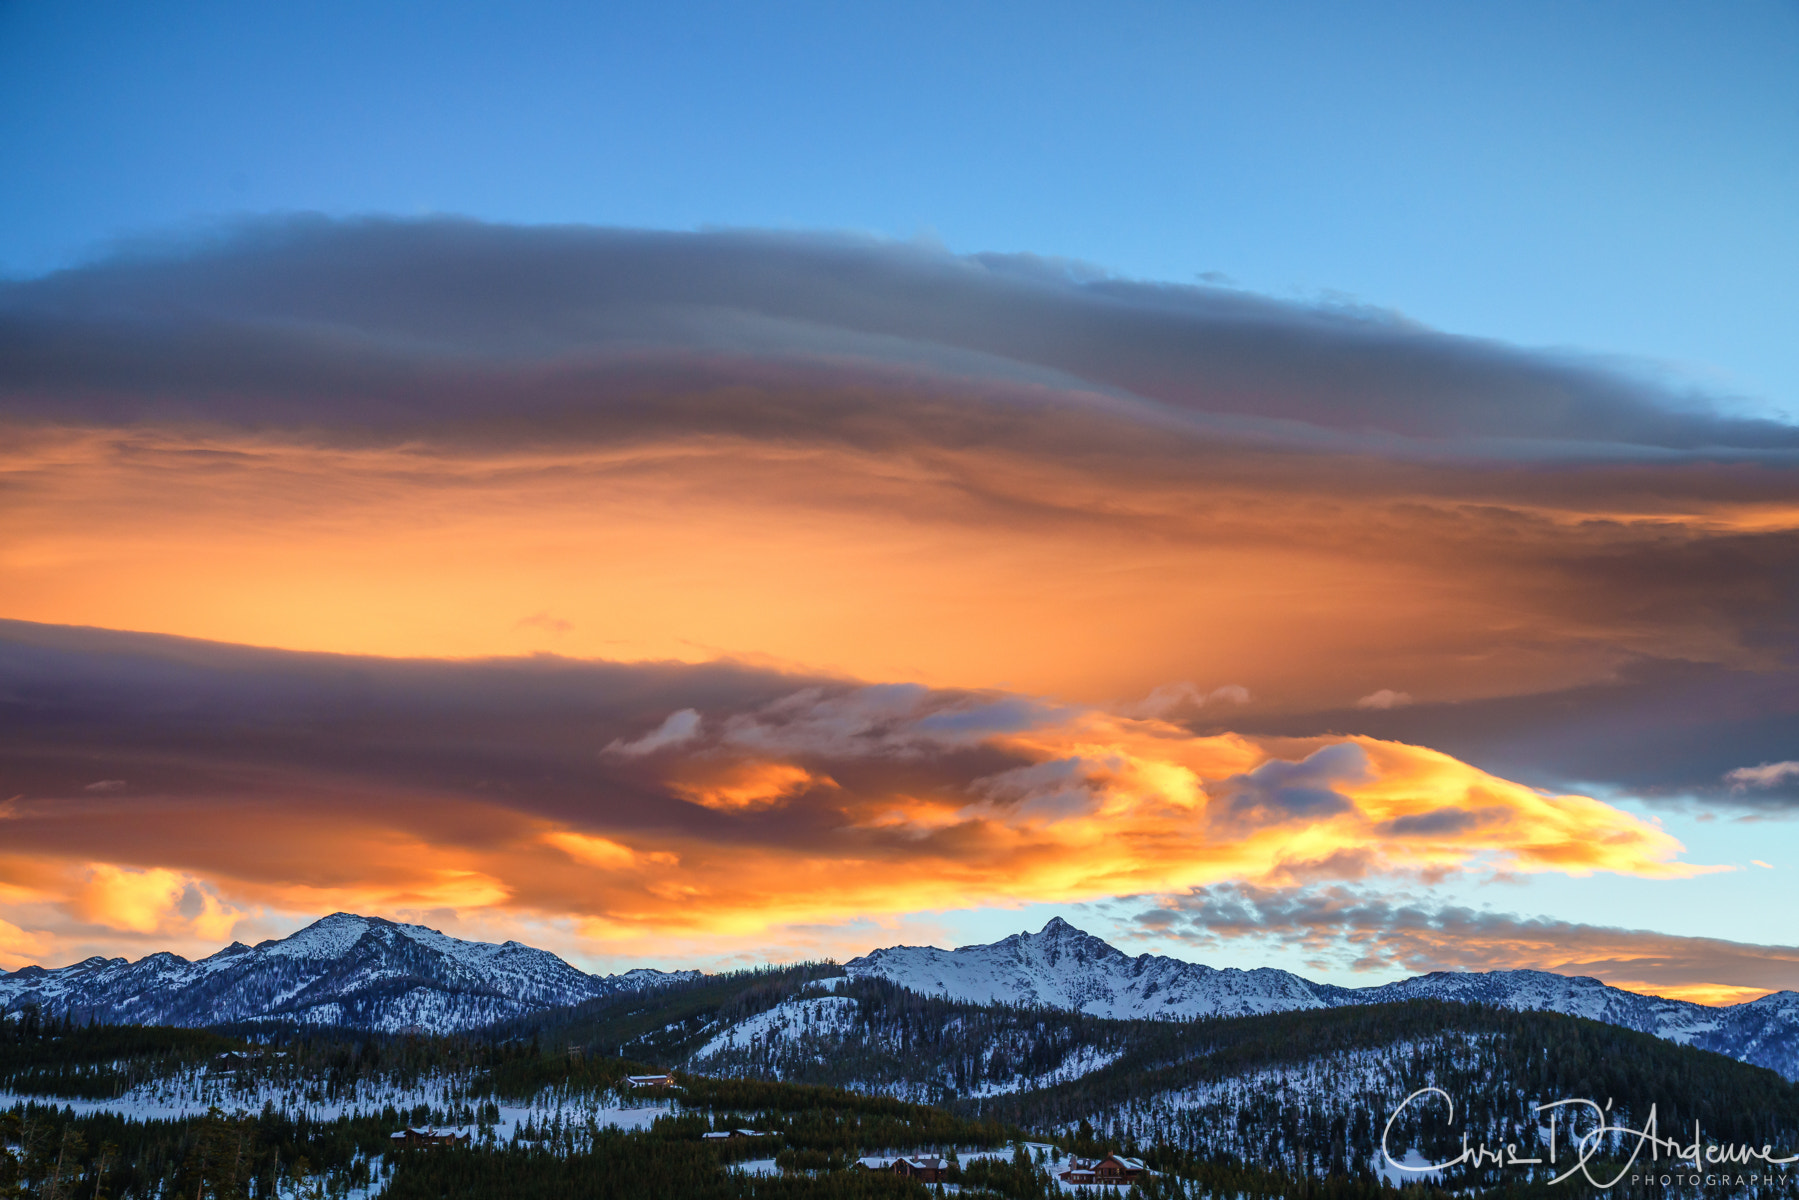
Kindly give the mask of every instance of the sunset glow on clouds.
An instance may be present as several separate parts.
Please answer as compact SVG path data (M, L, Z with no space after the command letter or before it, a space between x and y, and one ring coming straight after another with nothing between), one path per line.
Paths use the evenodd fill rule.
M1559 963L1668 993L1723 998L1778 985L1780 946L1472 918L1391 898L1448 881L1610 875L1678 887L1734 866L1692 854L1631 796L1778 822L1796 794L1791 762L1799 430L1723 412L1579 361L1436 334L1386 315L1285 305L1236 292L1133 284L1030 258L975 258L846 239L511 229L454 222L295 223L0 288L0 769L0 965L168 945L197 952L337 909L430 918L608 960L867 950L868 929L916 928L945 912L1139 897L1157 937L1331 942L1364 970Z
M839 922L844 913L889 920L929 910L1182 892L1234 882L1276 890L1327 880L1439 880L1454 874L1608 873L1673 880L1709 871L1656 824L1591 798L1526 788L1429 749L1365 737L1200 736L1170 722L1009 694L812 682L746 666L588 665L555 659L455 663L339 658L12 624L4 642L8 690L36 698L27 740L7 752L35 775L5 809L4 912L72 942L112 932L222 941L240 916L344 909L427 914L486 909L487 921L565 925L597 953L629 958L680 943L697 952ZM98 791L79 781L99 762L120 786Z
M199 877L242 903L274 907L515 908L537 917L578 915L598 937L623 949L670 934L756 934L775 926L827 923L844 911L886 917L927 909L1163 892L1221 881L1377 874L1428 876L1475 868L1678 877L1704 869L1679 861L1680 844L1652 825L1586 797L1543 795L1424 749L1366 739L1197 738L1174 726L998 696L939 696L917 688L829 689L813 687L749 711L704 718L687 738L652 745L616 774L605 766L623 753L590 753L591 798L566 805L480 798L481 787L446 788L415 767L380 784L282 764L265 783L272 796L246 804L252 783L202 799L230 769L168 739L151 768L189 777L187 788L149 783L91 797L15 802L9 810L7 884L81 924L159 934L178 916L201 938L230 932L229 911ZM181 871L75 859L109 844L110 854L181 863ZM647 802L631 817L604 802L611 790L636 790ZM358 757L349 745L315 734L303 740L322 757Z

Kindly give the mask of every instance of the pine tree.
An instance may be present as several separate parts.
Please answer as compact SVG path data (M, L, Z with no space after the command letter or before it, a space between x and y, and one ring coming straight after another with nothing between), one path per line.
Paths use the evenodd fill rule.
M72 1181L85 1154L87 1141L72 1122L63 1127L58 1151L47 1182L40 1194L40 1200L64 1200L66 1193L64 1189L65 1181Z

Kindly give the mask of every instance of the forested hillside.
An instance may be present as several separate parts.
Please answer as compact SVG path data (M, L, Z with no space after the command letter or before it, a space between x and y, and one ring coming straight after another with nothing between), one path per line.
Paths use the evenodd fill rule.
M1152 1171L1127 1189L1134 1197L1374 1197L1400 1178L1379 1155L1386 1121L1417 1088L1440 1087L1457 1103L1455 1124L1439 1106L1413 1105L1392 1122L1389 1149L1417 1164L1454 1158L1462 1139L1548 1159L1553 1135L1564 1167L1589 1118L1563 1122L1553 1134L1535 1105L1577 1097L1609 1105L1612 1124L1642 1126L1652 1108L1664 1132L1700 1127L1706 1142L1799 1149L1799 1088L1770 1071L1617 1027L1556 1014L1427 1001L1183 1022L1106 1020L1060 1010L966 1005L811 966L676 983L629 997L610 997L481 1032L445 1037L261 1025L217 1030L78 1025L33 1014L0 1023L0 1088L12 1096L0 1135L0 1197L224 1200L497 1197L850 1198L924 1195L922 1185L853 1168L864 1154L946 1154L963 1195L1035 1200L1057 1194L1068 1154L1142 1156ZM1562 1197L1592 1192L1578 1181L1549 1185L1555 1167L1457 1167L1411 1186L1473 1195ZM1799 1196L1784 1171L1747 1191L1719 1185L1664 1194ZM392 1136L410 1126L467 1135L459 1146L399 1147ZM1622 1166L1629 1148L1614 1137L1594 1155L1596 1176ZM630 1086L625 1078L673 1069L677 1086Z

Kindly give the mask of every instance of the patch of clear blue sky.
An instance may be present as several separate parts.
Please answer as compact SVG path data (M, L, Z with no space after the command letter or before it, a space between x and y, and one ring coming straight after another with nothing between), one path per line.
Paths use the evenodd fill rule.
M1629 357L1755 407L1799 410L1799 8L1791 3L1179 3L631 4L402 2L277 4L0 0L0 274L31 275L90 256L111 241L249 212L460 213L499 221L588 223L680 229L717 225L846 230L937 239L956 251L1024 251L1082 259L1131 276L1186 282L1213 271L1256 291L1309 298L1336 291L1454 331Z

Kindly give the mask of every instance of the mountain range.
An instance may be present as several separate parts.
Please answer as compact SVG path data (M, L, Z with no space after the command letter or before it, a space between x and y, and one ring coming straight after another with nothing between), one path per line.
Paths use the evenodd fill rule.
M162 951L134 962L96 957L52 971L33 965L0 976L0 1013L34 1004L46 1013L107 1022L197 1026L272 1021L396 1031L413 1028L443 1033L476 1028L528 1013L694 977L700 973L639 970L605 977L584 973L552 953L512 941L496 945L453 938L426 927L339 912L286 937L248 946L238 942L196 962Z
M1439 972L1357 989L1316 983L1280 969L1218 969L1161 955L1129 955L1056 917L1037 933L1021 933L991 944L946 951L932 947L896 947L878 950L845 964L850 977L885 979L917 992L969 1003L1054 1007L1115 1019L1194 1019L1421 1000L1452 1001L1584 1017L1728 1055L1799 1079L1799 993L1782 991L1736 1006L1709 1006L1624 991L1594 979L1524 969L1481 973Z
M93 958L58 970L30 967L0 975L0 1013L34 1004L47 1013L109 1022L202 1025L273 1021L394 1031L416 1028L436 1032L467 1030L608 997L699 980L700 973L640 969L606 977L584 973L554 954L511 941L499 945L460 940L421 926L337 912L286 938L248 946L238 943L196 962L163 952L138 960ZM1278 969L1218 969L1161 955L1131 956L1056 917L1040 931L953 950L903 946L876 950L843 966L850 980L881 980L910 991L971 1005L1055 1009L1118 1020L1192 1020L1419 1000L1456 1001L1585 1017L1716 1052L1799 1079L1799 992L1779 992L1745 1004L1713 1007L1627 992L1594 979L1523 970L1482 973L1434 973L1374 987L1347 988L1317 983ZM770 1031L785 1024L779 1013L754 1018ZM790 1002L823 1009L816 998Z

